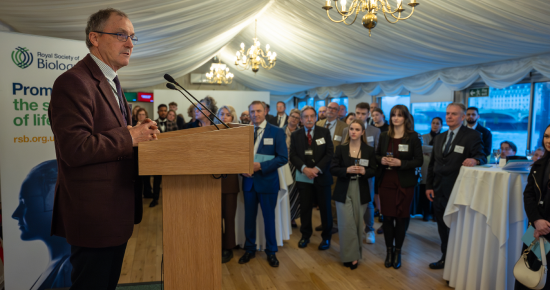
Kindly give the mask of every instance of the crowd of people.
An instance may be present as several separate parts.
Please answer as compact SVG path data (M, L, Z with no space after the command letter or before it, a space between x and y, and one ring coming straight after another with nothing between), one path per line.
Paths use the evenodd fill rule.
M442 218L461 166L483 165L493 158L506 158L517 154L517 146L511 141L503 141L498 149L492 150L492 132L478 123L480 111L474 107L466 108L461 102L447 105L445 123L450 129L441 133L445 121L439 117L432 118L430 132L422 135L414 130L414 118L405 105L395 105L387 117L377 103L358 103L354 112L348 112L346 107L333 102L316 110L310 106L291 110L287 116L285 102L277 102L276 115L271 115L269 105L257 100L239 115L230 104L218 108L215 98L208 96L187 109L188 121L177 110L176 102L159 105L156 119L160 132L166 132L212 125L221 122L254 125L254 174L228 175L222 182L222 217L226 223L222 231L222 262L226 263L233 258L233 250L236 246L235 221L238 193L243 192L245 207L245 253L238 261L243 265L256 255L256 219L259 204L262 210L266 240L265 250L269 264L275 268L279 265L275 232L275 210L279 188L278 167L289 164L294 181L289 187L290 215L293 227L299 227L301 237L298 244L299 249L307 247L314 230L321 232L322 241L318 246L319 251L330 249L332 235L338 233L340 240L340 257L344 266L355 269L361 259L363 237L368 244L375 243L375 233L383 234L387 251L384 266L397 269L401 267L401 255L411 215L420 213L424 222L432 219L436 222L441 242L441 259L428 265L432 269L444 269L449 230ZM149 176L143 176L136 187L147 198L152 198L151 207L158 205L161 177L155 176L151 187ZM136 125L148 118L147 110L135 106L133 110L132 121ZM311 214L315 208L320 212L321 224L314 227ZM542 147L533 152L533 161L540 160L546 151ZM373 228L376 216L383 225L377 229ZM205 108L217 113L218 121ZM415 197L418 202L414 210L411 206Z

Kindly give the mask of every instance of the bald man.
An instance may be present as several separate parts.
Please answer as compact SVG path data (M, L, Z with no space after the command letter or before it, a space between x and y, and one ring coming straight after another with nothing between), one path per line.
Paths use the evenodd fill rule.
M327 107L323 106L318 109L318 119L319 121L324 120L326 119L327 109Z

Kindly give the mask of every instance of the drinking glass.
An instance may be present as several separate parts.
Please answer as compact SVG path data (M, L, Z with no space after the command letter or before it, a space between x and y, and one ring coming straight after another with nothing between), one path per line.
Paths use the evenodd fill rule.
M500 155L501 153L500 149L493 149L493 156L495 160L495 164L499 164Z
M526 156L528 160L532 160L532 157L534 152L531 150L526 150Z
M387 152L387 155L386 156L391 159L393 158L393 152ZM392 170L389 165L386 169L388 170Z
M359 159L355 159L355 165L357 168L360 164ZM360 177L358 173L356 177L359 178Z

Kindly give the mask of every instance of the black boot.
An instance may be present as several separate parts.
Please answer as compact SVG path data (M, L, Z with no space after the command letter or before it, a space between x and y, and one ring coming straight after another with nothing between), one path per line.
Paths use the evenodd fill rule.
M401 266L401 249L396 248L395 251L394 256L392 260L392 265L394 269L399 269Z
M392 263L394 251L394 247L387 247L387 254L384 265L385 265L386 268L388 268L392 266Z

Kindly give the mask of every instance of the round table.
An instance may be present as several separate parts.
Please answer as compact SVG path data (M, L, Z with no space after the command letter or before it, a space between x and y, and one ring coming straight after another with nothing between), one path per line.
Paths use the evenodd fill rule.
M444 216L445 223L450 228L450 232L443 278L449 281L449 285L457 289L514 289L513 266L520 256L522 245L521 238L527 227L527 219L523 204L523 192L527 184L528 172L508 172L496 167L462 167L451 194Z

